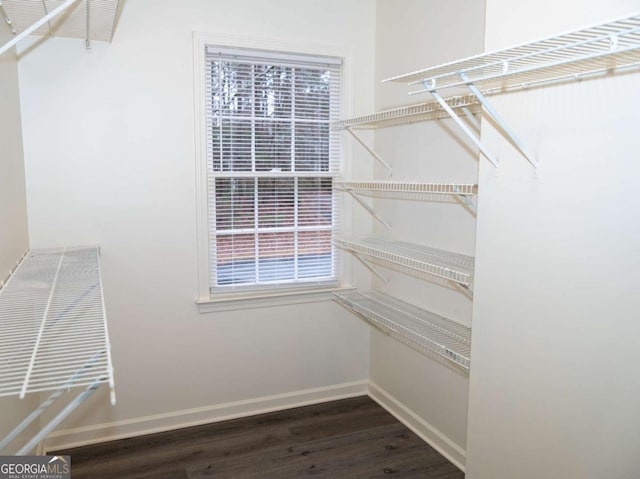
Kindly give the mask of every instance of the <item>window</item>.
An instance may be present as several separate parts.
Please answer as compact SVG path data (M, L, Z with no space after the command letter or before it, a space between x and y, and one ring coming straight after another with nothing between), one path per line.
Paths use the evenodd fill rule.
M215 294L242 290L333 284L337 282L336 253L332 244L332 237L337 225L337 200L333 185L339 169L339 141L330 124L339 118L341 62L338 58L216 48L208 46L205 58L205 92L208 222L209 226L210 292Z

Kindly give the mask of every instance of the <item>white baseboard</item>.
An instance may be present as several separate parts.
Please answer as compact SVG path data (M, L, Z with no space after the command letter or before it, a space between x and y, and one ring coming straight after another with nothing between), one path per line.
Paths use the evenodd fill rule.
M289 393L233 402L186 410L76 428L56 431L49 435L45 441L43 451L50 451L76 447L160 432L271 412L275 411L364 395L368 393L368 381L364 380L325 387L298 391Z
M399 401L373 382L369 382L369 396L427 443L460 469L464 472L466 460L466 451L452 441L437 429L425 421Z
M168 431L183 428L314 404L364 395L368 395L426 442L463 471L465 467L466 452L434 427L425 421L379 386L374 383L365 380L265 397L142 417L133 419L63 430L55 431L47 437L39 453L82 446L109 441Z

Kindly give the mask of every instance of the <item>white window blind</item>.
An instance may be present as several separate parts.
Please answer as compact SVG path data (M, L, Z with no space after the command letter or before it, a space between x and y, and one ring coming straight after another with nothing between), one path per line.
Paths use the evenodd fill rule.
M333 186L339 170L339 139L330 124L339 118L341 63L339 59L207 47L205 75L206 91L210 281L212 293L240 289L267 288L337 282L337 255L332 244L332 237L338 223L337 197Z

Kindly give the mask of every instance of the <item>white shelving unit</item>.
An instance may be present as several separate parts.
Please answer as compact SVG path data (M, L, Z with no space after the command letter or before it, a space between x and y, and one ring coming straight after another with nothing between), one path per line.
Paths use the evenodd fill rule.
M434 353L467 373L470 365L471 332L470 328L423 309L407 303L382 293L374 292L349 291L333 294L337 302L392 337L406 343L419 351Z
M12 47L27 35L53 36L84 39L88 50L92 41L102 41L111 42L114 34L121 8L121 0L1 0L0 5L0 21L5 21L14 35L13 39L0 47L0 55Z
M453 326L452 321L443 326L448 320L380 293L357 293L336 296L336 301L348 307L352 311L396 338L422 350L427 349L448 359L464 369L468 369L470 328L458 325L454 328L463 328L467 343L462 342L450 349L447 335L434 328L434 323L439 324L445 333ZM335 238L335 245L349 253L365 266L370 272L385 282L386 278L371 264L378 264L421 277L425 275L444 285L450 285L472 298L472 280L474 261L472 257L407 242L385 240L377 238ZM452 96L443 101L446 108L439 101L434 101L404 106L339 121L333 124L333 128L347 132L377 161L392 175L392 167L357 134L359 130L386 128L448 117L450 109L465 119L468 128L479 132L480 125L476 115L481 112L481 103L474 94ZM377 220L391 231L391 225L382 218L375 209L361 199L358 195L396 199L431 199L435 196L453 196L475 214L475 203L472 198L477 192L477 185L466 183L437 183L390 180L350 180L336 182L335 187L347 193L360 204Z
M466 292L471 293L471 289L474 261L473 257L438 249L406 242L373 238L336 238L335 243L338 247L351 254L366 265L365 260L384 265L396 265L409 272L418 272L444 279L455 284ZM379 277L383 278L377 271L371 271Z
M346 131L392 174L392 167L357 135L358 130L383 128L448 117L452 118L491 163L498 168L500 162L484 146L479 137L480 126L476 114L483 111L491 117L506 136L536 170L539 163L488 101L488 96L510 91L566 81L572 81L617 71L640 67L640 14L638 14L509 48L482 54L393 77L384 81L403 82L411 86L420 86L410 94L428 93L433 97L433 101L404 106L339 121L332 126L336 129ZM472 297L473 258L409 243L371 238L338 238L335 242L338 247L350 253L379 278L385 278L368 263L399 266L401 269L423 273L447 280ZM475 185L438 185L430 183L411 183L373 180L375 181L346 181L337 183L336 187L347 192L358 201L377 219L391 229L372 208L355 195L455 194L473 209L468 197L478 191ZM338 295L337 300L364 317L389 327L395 314L384 309L394 298L387 297L381 302L378 296L367 295L366 302L371 308L363 306L365 296L357 296L352 301ZM417 324L403 324L403 337L419 333ZM449 97L443 97L441 91L448 92Z
M578 80L586 77L640 66L640 14L597 25L523 44L510 48L482 54L393 77L386 80L422 86L414 93L429 93L449 116L453 119L478 147L484 156L495 166L499 166L499 162L484 146L477 135L469 127L441 95L440 91L466 87L500 127L503 133L518 149L535 169L540 165L485 97L490 94L569 80Z
M18 454L27 453L104 382L111 387L111 402L115 403L113 371L100 272L99 251L97 246L32 250L26 256L0 291L0 396L18 396L22 399L28 393L53 392L47 400L0 443L0 450L7 446L54 401L70 388L83 386L87 388L32 439Z

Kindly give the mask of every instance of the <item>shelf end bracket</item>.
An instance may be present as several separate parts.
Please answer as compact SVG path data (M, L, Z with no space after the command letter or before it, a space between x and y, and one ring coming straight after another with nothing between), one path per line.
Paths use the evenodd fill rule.
M465 205L467 206L467 207L474 215L477 214L476 206L475 205L468 196L460 193L460 189L456 186L455 185L454 189L456 197Z
M452 280L450 280L451 284L455 287L455 289L459 291L472 300L473 298L473 291L468 287L467 286Z

